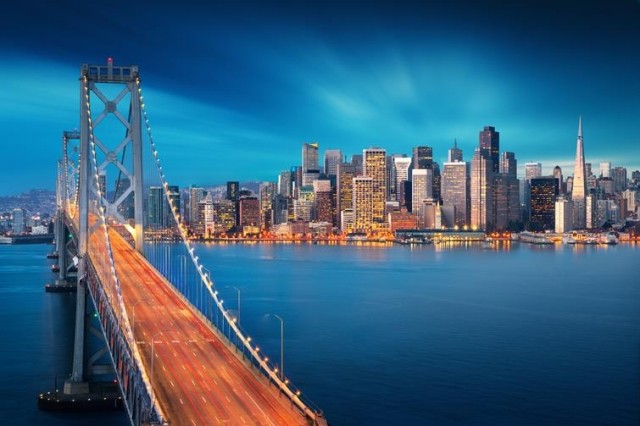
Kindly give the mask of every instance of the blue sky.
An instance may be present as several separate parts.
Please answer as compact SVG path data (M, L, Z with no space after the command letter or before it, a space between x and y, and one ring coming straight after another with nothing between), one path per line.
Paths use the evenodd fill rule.
M417 145L433 145L435 158L442 162L455 137L469 160L483 125L494 125L501 133L501 149L515 152L520 166L529 161L541 162L546 172L559 163L570 176L575 149L578 116L583 115L586 159L591 162L608 161L635 170L640 167L640 1L478 1L465 0L410 2L319 1L303 2L109 2L112 8L104 10L98 2L62 1L25 1L0 17L0 124L3 130L4 165L0 170L0 196L36 187L53 187L62 130L78 127L78 76L81 63L103 63L111 56L116 64L139 64L148 112L168 180L181 186L218 184L230 180L274 180L278 172L300 163L301 143L316 140L322 149L339 148L348 156L371 146L385 147L389 153L408 153Z

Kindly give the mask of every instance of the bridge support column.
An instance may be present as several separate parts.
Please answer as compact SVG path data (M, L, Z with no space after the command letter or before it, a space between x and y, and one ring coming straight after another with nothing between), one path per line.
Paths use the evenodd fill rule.
M55 224L55 229L56 249L58 253L58 257L59 275L55 285L67 285L67 237L66 239L67 231L64 222L64 212L58 212Z
M73 364L73 368L71 377L65 381L63 393L71 395L84 394L89 393L89 383L84 380L84 348L85 326L86 304L86 283L87 277L85 263L85 259L81 259L79 264L77 288L76 314L75 329Z

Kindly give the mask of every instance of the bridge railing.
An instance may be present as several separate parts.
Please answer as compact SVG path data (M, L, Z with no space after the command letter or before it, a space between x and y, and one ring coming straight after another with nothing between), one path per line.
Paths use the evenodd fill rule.
M224 336L231 347L235 348L273 384L285 395L310 419L316 423L323 423L322 413L288 378L281 376L279 370L266 354L264 354L246 331L242 329L235 316L224 306L224 302L220 297L208 270L199 259L194 246L187 237L187 230L181 219L179 203L166 179L152 133L140 85L140 79L135 79L142 109L142 116L153 158L153 164L158 173L161 188L170 213L170 220L162 226L146 230L145 256L156 268L186 299L195 308Z

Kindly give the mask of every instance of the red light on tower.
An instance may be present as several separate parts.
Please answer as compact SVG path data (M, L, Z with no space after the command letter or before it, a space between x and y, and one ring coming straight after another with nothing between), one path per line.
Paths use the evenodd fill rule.
M113 60L112 57L108 57L107 60L108 64L112 64Z

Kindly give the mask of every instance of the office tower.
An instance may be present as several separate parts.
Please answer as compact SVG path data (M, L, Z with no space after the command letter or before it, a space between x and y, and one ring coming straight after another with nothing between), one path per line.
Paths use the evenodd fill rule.
M623 167L615 167L611 169L611 177L613 181L614 191L615 193L619 193L624 191L627 187L627 169Z
M238 181L227 181L227 186L226 199L233 201L238 201L239 197L240 188L239 183Z
M589 193L585 198L585 227L588 229L592 229L596 227L596 222L597 196L593 193ZM574 222L576 215L574 211ZM575 228L575 221L574 223L574 230Z
M220 199L216 200L213 200L212 205L213 233L224 233L230 231L235 226L236 210L236 205L233 201L225 199Z
M587 194L586 177L587 176L585 162L583 141L582 122L580 117L579 119L578 134L576 150L576 156L574 168L572 191L571 198L573 202L574 214L574 229L583 229L586 225L586 210L585 199Z
M245 197L238 200L239 220L239 225L243 227L259 227L261 222L260 202L257 197Z
M386 186L387 182L386 171L386 150L377 148L363 149L363 176L372 178L372 219L375 228L383 228L386 222L385 211L385 206L387 191ZM356 220L358 218L356 210Z
M359 154L354 154L353 156L352 154L352 159L351 163L355 168L355 172L356 176L361 176L363 173L363 156Z
M521 221L519 181L515 176L499 173L494 175L492 184L493 216L490 221L493 225L495 229L502 230L510 229L510 225Z
M284 170L286 171L281 171L278 177L277 193L284 197L288 197L292 196L292 174L290 170Z
M200 222L204 220L199 215L199 211L198 206L205 196L205 192L203 188L199 187L192 186L189 190L189 194L188 215L187 217L189 225L193 230L200 226Z
M601 194L612 195L614 192L614 183L612 178L610 177L603 177L599 179L598 180L598 187L599 191Z
M432 169L433 158L432 147L426 146L419 146L413 148L412 165L413 169Z
M403 186L402 197L406 207L408 211L412 212L412 192L413 194L412 187L412 180L408 180L403 182Z
M318 157L319 143L304 143L302 147L302 186L312 185L313 180L317 179L320 173L319 168Z
M599 177L603 178L607 177L611 177L611 162L602 162L599 164L600 170L600 175Z
M522 185L522 194L521 203L523 206L525 218L529 218L531 209L530 202L531 193L530 190L530 181L532 178L541 176L541 163L534 162L530 162L525 164L525 178Z
M147 210L147 226L153 229L160 229L164 227L164 203L166 203L163 187L149 187Z
M471 225L472 229L478 229L491 230L494 226L491 222L493 217L493 192L492 188L493 174L492 160L488 155L487 151L479 147L475 149L471 164L470 195L471 219Z
M640 200L637 198L637 190L627 189L622 192L622 197L626 202L626 212L623 212L625 218L629 214L635 214L638 205Z
M14 208L12 211L12 234L17 235L21 234L25 232L26 217L25 210L21 208Z
M541 176L541 163L540 163L534 162L536 163L526 163L525 166L525 178L526 180L530 180L532 178Z
M457 147L457 141L458 140L454 139L454 145L448 152L448 162L462 162L463 160L463 155L462 150Z
M342 154L341 150L337 149L332 149L328 150L325 150L324 157L324 174L330 177L334 177L337 176L337 167L340 162L342 162Z
M350 208L346 208L340 212L340 222L341 226L340 228L343 233L348 233L353 232L355 223L354 209Z
M424 218L424 201L433 199L433 169L412 169L412 204L413 210L411 211L417 215L418 227L422 229L425 225Z
M273 224L272 220L273 204L273 200L275 196L276 192L276 183L272 182L264 182L260 184L259 190L261 223L260 223L261 229L267 230L271 229Z
M401 206L405 205L403 197L404 193L403 189L403 182L409 180L409 169L411 165L412 160L404 155L402 156L394 156L393 161L394 179L395 177L394 186L395 199L400 202Z
M467 168L467 162L450 162L444 163L442 177L442 197L444 210L453 207L453 225L461 228L469 224L469 194Z
M354 230L357 232L368 232L372 230L374 223L374 217L373 213L374 209L374 178L370 176L362 176L353 178L353 198Z
M565 191L563 177L561 168L559 166L555 166L553 170L553 175L558 181L558 186L559 194L562 195L566 192Z
M567 198L561 195L557 199L555 203L555 233L563 233L568 232L572 230L573 221L572 202Z
M500 162L499 171L501 174L516 178L517 176L517 163L514 152L503 152L500 157Z
M209 192L199 204L199 214L201 214L203 218L203 235L206 237L211 237L215 232L213 197ZM225 200L227 201L236 204L230 200Z
M346 209L353 209L352 199L353 201L353 179L356 175L355 166L350 163L340 163L337 168L336 197L336 212L338 220L341 220L341 212ZM342 230L343 227L341 221L338 224Z
M315 198L315 203L316 221L321 222L327 222L331 224L333 223L333 200L331 184L329 180L317 180L313 182L313 187Z
M485 126L483 130L479 132L479 146L481 151L485 153L485 158L490 159L492 163L491 165L493 173L499 173L499 132L495 131L495 128L491 126Z
M551 176L546 176L542 177L536 177L531 179L531 213L529 229L533 231L543 231L555 229L555 203L558 192L557 178Z
M441 200L441 176L440 167L438 163L434 161L432 164L433 172L433 198L439 203Z

